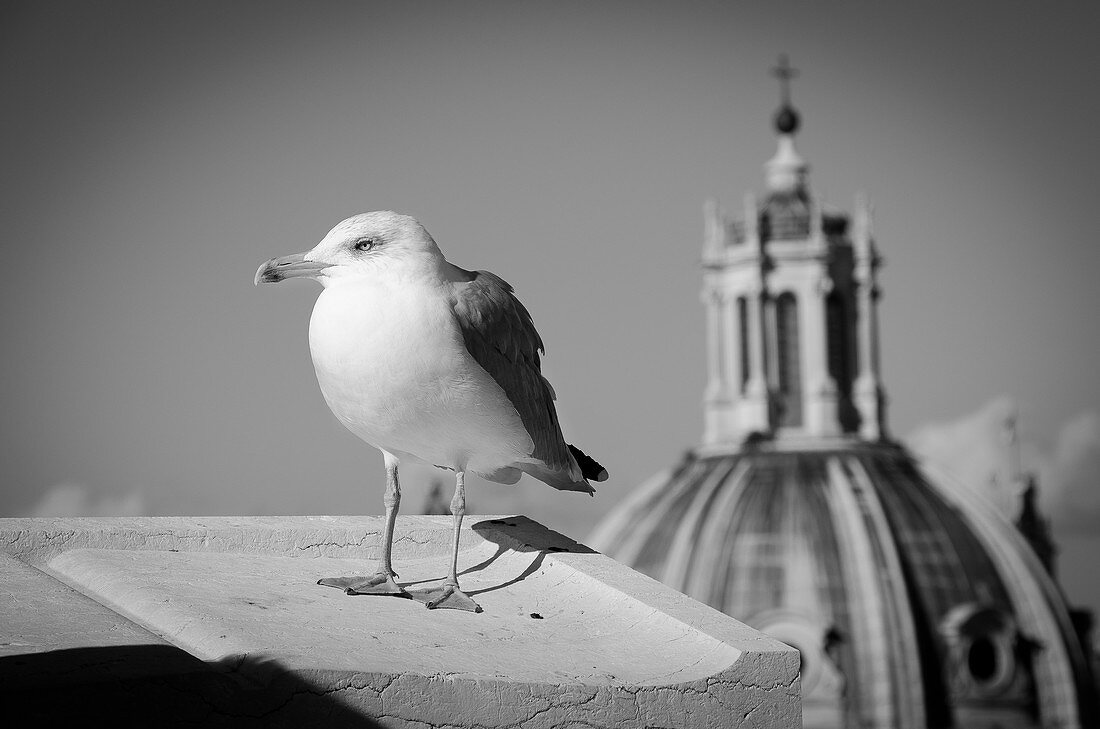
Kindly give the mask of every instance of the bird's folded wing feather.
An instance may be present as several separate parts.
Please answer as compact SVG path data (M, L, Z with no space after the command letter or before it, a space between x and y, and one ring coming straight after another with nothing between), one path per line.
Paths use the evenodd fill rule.
M534 443L534 451L531 456L542 461L550 468L569 471L575 468L561 432L554 404L554 392L541 373L540 352L544 352L544 346L527 310L513 294L512 286L497 276L487 271L470 272L472 279L454 284L455 297L454 310L468 351L502 388L519 414L524 426Z

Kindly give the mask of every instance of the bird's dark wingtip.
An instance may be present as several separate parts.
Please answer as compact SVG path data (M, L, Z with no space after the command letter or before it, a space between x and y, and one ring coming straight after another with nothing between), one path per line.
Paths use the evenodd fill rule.
M578 448L571 444L567 444L570 451L580 468L585 479L592 480L598 482L606 481L608 477L608 472L603 466Z

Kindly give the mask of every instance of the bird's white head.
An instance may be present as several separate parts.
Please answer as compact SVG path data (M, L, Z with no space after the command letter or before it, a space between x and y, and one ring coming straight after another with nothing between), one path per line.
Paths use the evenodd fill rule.
M415 218L390 211L376 211L352 216L339 223L310 251L271 259L259 267L254 283L274 283L290 278L312 278L327 286L335 282L376 276L383 272L389 275L424 275L443 268L446 263L434 240Z

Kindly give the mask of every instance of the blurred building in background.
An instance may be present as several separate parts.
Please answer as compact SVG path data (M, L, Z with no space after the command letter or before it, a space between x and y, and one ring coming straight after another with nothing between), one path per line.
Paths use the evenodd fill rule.
M419 513L426 515L435 515L448 516L452 515L450 508L449 498L444 494L442 481L433 478L430 490L421 508Z
M1071 614L1053 575L1054 547L1046 522L1036 509L1034 483L1014 483L1015 494L1004 508L931 472L888 435L879 359L879 266L868 202L857 198L853 216L826 207L809 191L807 166L793 143L801 121L786 93L790 71L782 61L783 102L775 119L779 149L765 165L766 187L763 197L746 196L740 216L728 217L712 202L705 209L703 302L708 322L704 441L675 466L644 484L601 523L591 540L595 548L801 650L805 727L1000 727L1097 727L1096 689L1087 645L1088 615Z

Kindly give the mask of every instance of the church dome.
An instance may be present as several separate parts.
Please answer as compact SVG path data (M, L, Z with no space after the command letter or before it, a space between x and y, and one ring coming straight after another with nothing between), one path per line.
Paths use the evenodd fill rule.
M604 521L590 540L593 547L632 567L793 646L801 652L805 727L1054 727L1093 726L1087 699L1092 691L1088 665L1059 590L1014 526L965 494L930 477L902 446L853 440L816 447L763 443L726 453L689 452L676 467L654 477Z
M704 206L703 287L707 338L703 441L673 468L658 474L608 515L589 541L606 554L801 650L804 727L887 729L999 729L1096 727L1098 719L1091 667L1060 589L1020 529L972 491L928 471L887 434L880 354L878 256L868 199L859 195L851 219L825 206L810 192L808 166L794 148L792 124L778 127L777 153L765 164L766 197L746 196L740 221L729 217L713 202ZM782 104L789 107L788 83L794 72L783 58L776 73L784 84Z

